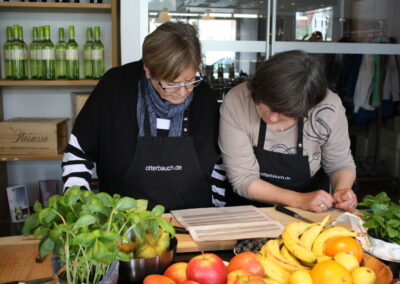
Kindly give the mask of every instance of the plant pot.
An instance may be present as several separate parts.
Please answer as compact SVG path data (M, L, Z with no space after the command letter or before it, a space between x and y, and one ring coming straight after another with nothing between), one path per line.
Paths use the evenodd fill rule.
M142 283L145 277L150 274L162 274L166 269L172 262L176 252L177 244L177 238L172 238L170 245L171 249L163 254L162 255L150 258L132 259L128 262L120 261L119 278L118 283Z
M52 260L52 266L54 281L54 283L59 284L68 284L66 277L65 269L65 265L63 266L59 263L59 258L53 255ZM118 282L119 266L119 262L120 261L116 260L110 266L106 274L103 279L98 283L101 284L117 284Z

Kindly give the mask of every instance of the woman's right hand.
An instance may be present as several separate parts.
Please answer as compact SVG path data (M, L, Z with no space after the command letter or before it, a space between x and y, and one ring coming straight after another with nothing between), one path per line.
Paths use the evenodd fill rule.
M298 193L299 197L296 201L296 206L293 206L304 210L312 211L317 213L321 213L332 207L334 203L334 199L333 198L329 193L324 190L318 190L313 192L305 193Z

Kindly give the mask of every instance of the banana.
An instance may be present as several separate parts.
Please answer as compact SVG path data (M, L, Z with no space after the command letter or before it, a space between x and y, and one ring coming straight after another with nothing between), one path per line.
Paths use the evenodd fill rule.
M316 263L317 260L315 254L309 249L304 246L300 241L299 237L305 230L311 226L315 225L302 222L293 222L286 226L282 234L282 239L287 249L296 257L300 260L310 263Z
M281 255L279 247L279 240L277 239L271 239L263 246L266 246L266 252L267 258L268 258L274 262L282 268L289 272L293 272L294 270L305 269L309 269L301 265L294 265L290 263Z
M324 253L325 245L328 239L335 237L345 236L349 236L353 237L357 236L357 233L355 232L350 231L345 228L341 227L332 227L325 230L318 235L313 244L312 249L313 253L317 256L321 256L325 254Z
M317 236L319 235L323 228L329 220L330 219L330 215L327 215L321 222L317 223L315 223L315 225L310 227L304 231L300 238L301 243L307 248L311 250L312 249L312 245Z
M292 255L287 249L285 246L282 246L281 251L282 256L290 263L294 265L298 265L301 266L301 264L297 259L297 258Z
M288 284L289 282L290 273L285 270L279 266L274 262L266 257L257 254L257 258L261 264L266 275L268 277L276 281L280 284Z

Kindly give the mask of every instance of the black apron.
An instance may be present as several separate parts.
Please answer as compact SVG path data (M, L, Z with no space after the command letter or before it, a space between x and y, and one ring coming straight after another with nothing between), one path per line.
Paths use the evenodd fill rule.
M260 178L263 180L280 187L304 193L314 191L319 189L323 189L329 192L330 184L328 175L324 172L322 168L312 177L310 175L310 166L308 160L308 156L303 156L303 121L301 118L298 123L297 149L296 154L286 154L264 150L264 145L267 127L265 122L261 118L260 123L258 143L253 149L260 168ZM227 201L228 205L254 205L259 207L272 206L267 204L247 199L242 197L230 190L227 193Z
M123 196L128 196L138 199L145 199L149 201L149 210L158 204L164 205L167 211L175 209L206 207L211 206L211 189L208 178L204 173L199 160L198 155L195 149L193 139L188 135L189 129L189 107L185 112L182 127L182 137L152 137L150 133L150 128L148 116L146 110L144 122L145 135L138 138L134 156L125 174L118 180L109 185L104 185L109 189L112 187L115 192Z

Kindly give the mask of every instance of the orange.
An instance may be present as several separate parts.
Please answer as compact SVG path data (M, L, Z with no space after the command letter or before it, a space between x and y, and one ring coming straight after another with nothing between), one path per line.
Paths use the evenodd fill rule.
M334 257L337 253L342 252L350 252L355 255L360 264L363 257L363 253L362 248L359 242L355 239L351 237L345 236L347 237L338 237L330 239L326 242L324 254L330 256Z
M332 260L327 260L316 264L312 269L310 273L314 284L352 284L352 278L350 274L347 269L337 262Z

